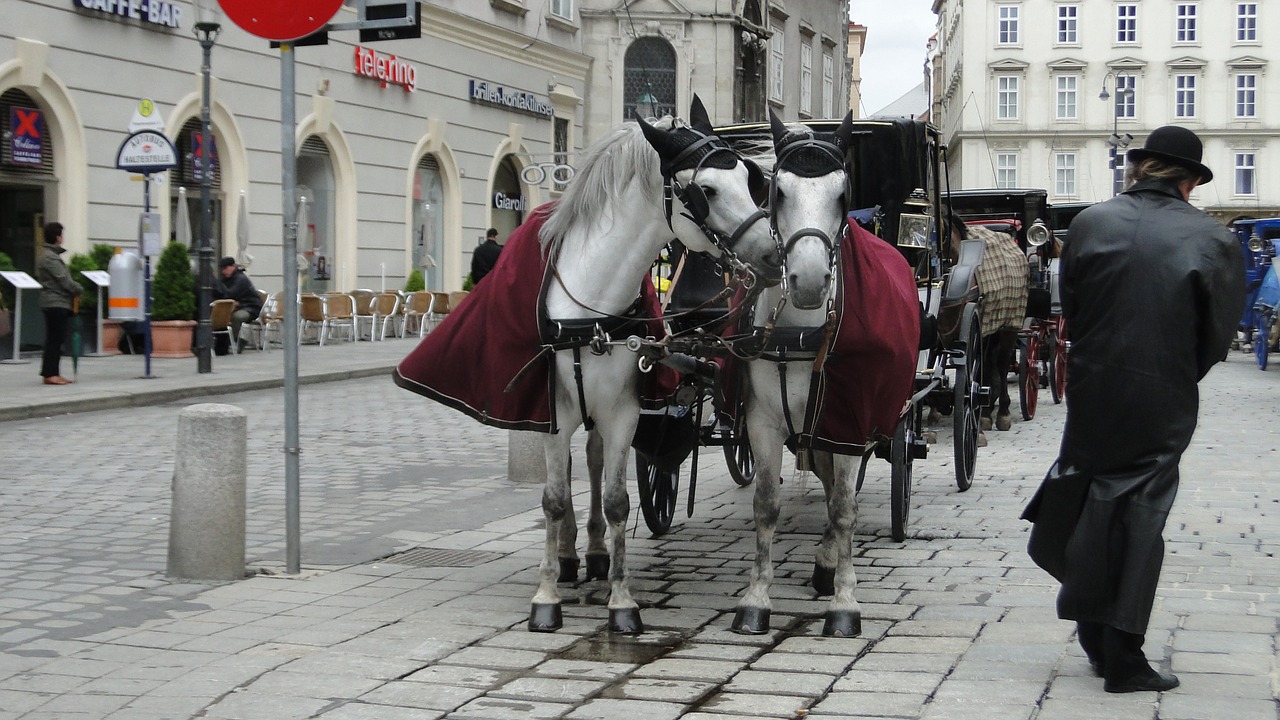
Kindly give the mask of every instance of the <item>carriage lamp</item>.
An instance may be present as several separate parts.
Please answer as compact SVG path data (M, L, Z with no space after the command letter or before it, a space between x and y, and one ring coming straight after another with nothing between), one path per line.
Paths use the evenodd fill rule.
M1028 228L1026 236L1028 244L1033 247L1038 247L1044 245L1050 239L1050 232L1043 220L1037 218Z
M210 373L212 349L211 308L213 272L212 222L211 196L213 164L213 147L210 118L211 78L211 52L221 29L217 0L195 0L196 21L192 30L202 49L201 139L202 147L200 156L197 160L200 164L200 245L198 259L198 278L196 353L198 373Z

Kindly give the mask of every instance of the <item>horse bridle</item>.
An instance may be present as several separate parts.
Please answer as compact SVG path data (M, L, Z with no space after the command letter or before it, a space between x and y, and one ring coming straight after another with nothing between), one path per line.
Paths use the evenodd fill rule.
M834 269L838 258L840 241L844 234L845 222L841 222L840 229L833 236L819 228L807 227L797 230L784 240L778 229L776 215L770 214L771 233L775 239L778 251L783 263L783 282L786 282L786 265L788 254L800 240L806 237L815 237L822 241L828 252L828 265ZM779 170L783 168L787 160L800 150L817 150L830 156L840 168L844 166L844 152L839 146L832 142L810 136L789 142L778 152L769 186L769 206L770 210L776 207L778 188L777 178ZM849 202L849 185L846 177L846 190L843 197L842 220L847 213Z
M740 239L757 221L769 217L768 211L761 208L747 217L731 232L727 234L708 225L709 203L705 190L697 182L697 175L709 159L718 153L728 153L747 167L750 185L752 176L761 178L760 170L753 163L742 157L718 136L704 133L688 126L681 128L700 137L668 162L664 162L662 167L664 206L667 223L672 232L673 200L679 199L687 211L680 214L695 224L720 253L718 260L727 266L734 276L743 278L743 285L753 288L758 278L756 270L739 258L734 249ZM694 175L686 186L675 179L675 173L691 167ZM707 151L695 164L689 162L690 158L701 149Z

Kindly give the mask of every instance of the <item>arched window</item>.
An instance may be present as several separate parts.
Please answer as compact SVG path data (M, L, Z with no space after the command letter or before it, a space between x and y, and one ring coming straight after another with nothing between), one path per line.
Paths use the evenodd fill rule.
M414 181L412 269L421 269L427 289L437 290L443 287L442 265L443 259L444 225L443 186L438 162L434 155L424 155L415 169Z
M675 115L677 94L676 73L676 55L673 47L664 39L657 37L644 37L638 39L627 49L624 60L623 107L623 119L634 119L633 110L637 110L642 117Z

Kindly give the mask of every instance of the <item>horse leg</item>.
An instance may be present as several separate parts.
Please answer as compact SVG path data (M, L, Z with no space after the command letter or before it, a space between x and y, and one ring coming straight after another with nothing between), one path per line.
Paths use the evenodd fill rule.
M572 432L561 432L544 436L544 449L547 465L547 480L542 499L545 522L546 540L544 546L544 556L539 569L539 586L533 597L528 629L535 632L551 632L563 627L560 598L557 582L561 571L560 553L564 534L566 515L572 515L569 472L570 440Z
M999 330L996 337L995 380L999 386L999 411L996 418L996 428L1003 431L1010 429L1012 424L1010 411L1011 401L1007 380L1007 374L1013 363L1013 359L1016 343L1016 329L1008 327Z
M830 637L853 637L861 634L861 612L854 595L856 584L856 575L852 561L852 537L857 518L858 508L853 478L858 460L854 456L840 455L834 461L834 480L831 484L827 499L828 515L828 529L831 539L829 550L836 556L834 578L834 592L827 610L822 635Z
M590 481L590 504L587 525L588 540L586 554L586 580L607 579L610 565L608 551L604 538L606 527L602 507L603 447L603 442L598 431L594 429L588 433L587 450L587 463Z
M748 411L748 431L751 438L756 465L754 484L753 514L756 527L756 553L750 582L736 609L730 630L742 634L764 634L770 627L771 602L769 592L773 577L772 544L780 511L780 475L784 436L767 422L756 422L756 413Z
M838 561L839 554L835 545L834 526L829 522L826 527L821 541L815 554L815 561L811 584L819 596L834 594L835 571ZM832 494L832 485L835 479L832 453L823 451L812 451L814 473L821 481L824 491L824 497L829 499Z
M608 578L610 583L609 612L609 632L622 634L639 634L644 630L637 604L631 596L626 564L626 533L630 507L625 471L625 464L638 417L638 408L619 402L620 409L596 420L601 439L603 467L603 513L609 529L609 561Z
M565 498L566 510L561 516L561 525L557 550L559 565L559 575L557 579L559 583L574 584L577 580L577 575L581 563L576 547L578 528L576 514L573 509L572 492L572 455L568 459L565 471L569 489Z

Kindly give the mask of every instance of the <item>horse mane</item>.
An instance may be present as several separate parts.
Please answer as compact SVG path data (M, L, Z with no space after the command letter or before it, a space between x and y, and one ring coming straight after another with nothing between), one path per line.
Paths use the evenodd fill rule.
M603 209L617 202L650 202L656 205L661 202L660 161L658 154L645 138L637 122L625 122L616 127L585 151L584 159L567 188L555 205L538 233L544 255L554 250L560 241L580 224L587 224L598 218ZM670 130L685 124L682 120L668 116L653 123L656 128ZM632 183L638 183L644 197L623 196Z

